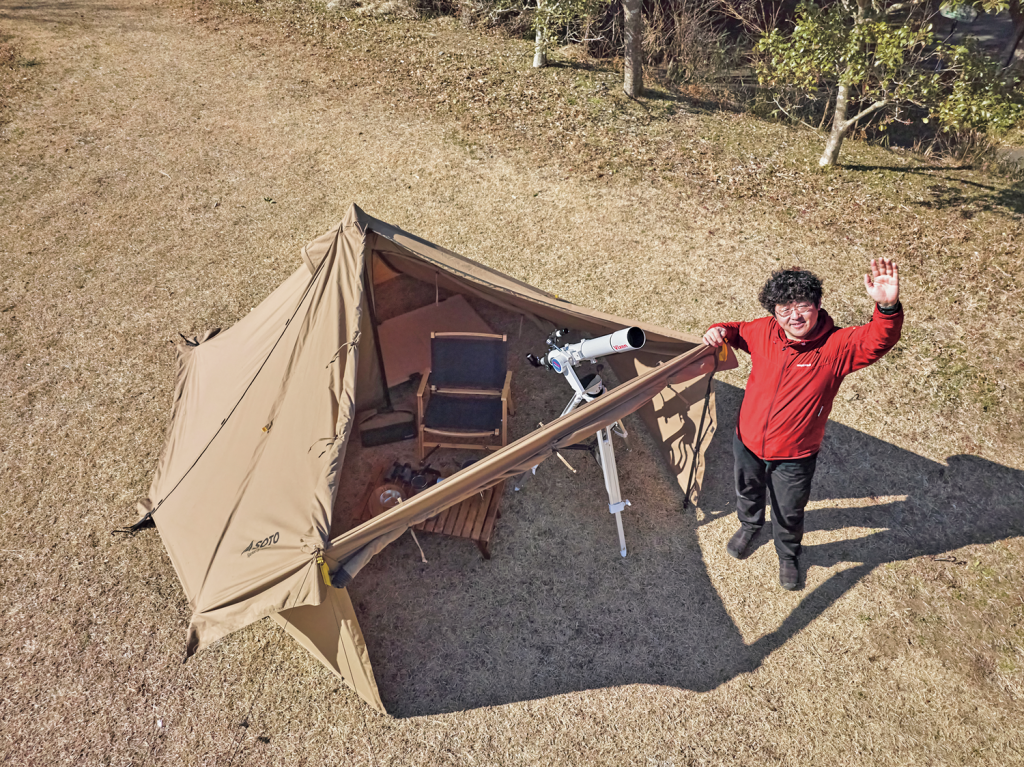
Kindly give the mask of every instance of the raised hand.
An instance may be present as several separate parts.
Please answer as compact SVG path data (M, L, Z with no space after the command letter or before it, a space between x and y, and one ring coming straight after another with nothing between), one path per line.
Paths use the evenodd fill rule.
M885 306L893 306L899 301L899 274L897 264L888 258L879 258L870 261L871 273L864 276L865 288L870 298L878 304Z

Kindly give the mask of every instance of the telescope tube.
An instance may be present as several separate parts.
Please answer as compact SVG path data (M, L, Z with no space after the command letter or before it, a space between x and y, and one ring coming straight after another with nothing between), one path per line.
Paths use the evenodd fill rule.
M646 339L644 331L638 327L629 327L595 339L587 339L570 346L567 351L580 359L594 359L611 354L638 350L645 344Z

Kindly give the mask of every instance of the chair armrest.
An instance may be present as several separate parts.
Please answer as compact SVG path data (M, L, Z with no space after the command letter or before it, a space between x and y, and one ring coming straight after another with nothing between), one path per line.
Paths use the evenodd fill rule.
M444 339L448 338L463 339L483 339L507 341L507 335L490 333L468 332L431 332L431 338L440 338Z
M422 425L423 415L424 395L428 386L428 382L431 370L428 368L423 371L417 393L418 422Z
M512 376L512 372L511 370L506 373L506 375L502 391L502 398L506 403L508 411L510 415L515 415L515 406L511 396L510 385Z
M482 389L456 388L438 388L432 391L436 394L446 394L462 396L497 397L505 397L505 390L500 391L496 390Z

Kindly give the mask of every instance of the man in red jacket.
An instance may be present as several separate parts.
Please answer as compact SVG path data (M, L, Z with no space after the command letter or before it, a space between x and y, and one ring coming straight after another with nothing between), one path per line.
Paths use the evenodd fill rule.
M813 273L796 269L775 271L761 290L758 299L770 316L749 322L719 323L711 326L704 337L704 343L715 348L725 343L751 354L752 368L742 404L734 440L736 493L740 526L727 545L728 554L740 560L748 556L752 540L765 521L766 500L771 498L773 538L780 562L780 584L789 591L798 588L800 577L799 563L805 506L809 497L818 452L833 401L844 377L879 360L898 342L903 322L897 265L887 258L871 259L871 273L865 275L865 289L876 305L871 322L860 326L839 329L821 307L822 283Z

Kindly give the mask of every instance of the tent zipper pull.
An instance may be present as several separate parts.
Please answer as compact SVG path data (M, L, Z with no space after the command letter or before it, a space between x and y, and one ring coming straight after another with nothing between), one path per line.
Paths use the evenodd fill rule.
M316 556L316 562L319 568L324 581L325 585L329 587L332 585L329 569L321 552L318 552Z

